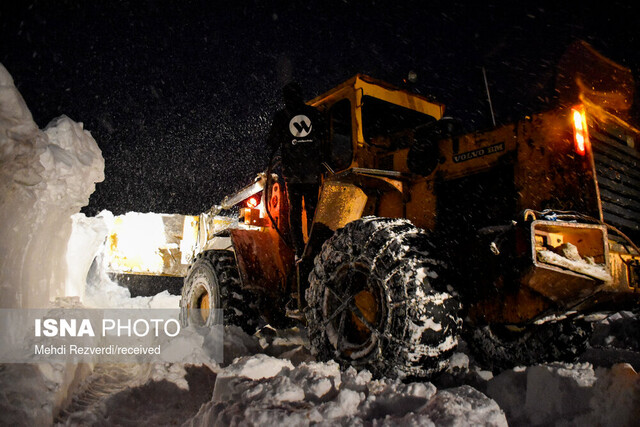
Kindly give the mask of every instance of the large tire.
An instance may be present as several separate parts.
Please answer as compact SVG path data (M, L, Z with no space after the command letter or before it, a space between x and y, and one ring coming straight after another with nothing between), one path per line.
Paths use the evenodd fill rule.
M352 365L358 368L367 368L376 376L424 378L441 371L446 365L446 359L457 346L457 334L461 326L460 303L437 282L444 264L434 259L435 249L424 231L416 228L408 220L366 217L348 224L325 243L320 254L316 257L314 268L309 277L310 286L306 293L308 305L306 312L310 343L313 351L320 360L334 359L343 365Z
M200 326L208 326L219 324L222 320L219 315L221 309L225 324L239 325L246 333L253 334L259 325L260 318L255 299L251 297L250 293L242 289L235 257L233 252L224 250L213 250L199 254L191 265L184 282L181 301L181 316L183 325L194 324ZM218 309L213 312L209 311L213 309ZM209 315L214 313L219 316Z
M497 325L491 326L487 325L471 329L465 336L477 360L486 367L493 370L499 371L517 366L527 366L546 362L561 361L572 362L585 351L591 334L592 326L589 322L570 319L536 325L531 325L518 329Z

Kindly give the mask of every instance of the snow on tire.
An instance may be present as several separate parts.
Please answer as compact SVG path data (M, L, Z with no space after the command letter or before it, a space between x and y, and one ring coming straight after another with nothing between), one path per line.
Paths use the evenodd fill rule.
M310 286L306 293L308 305L306 311L311 347L320 359L334 359L342 364L365 368L380 376L409 377L429 377L445 367L447 357L457 346L457 335L462 323L458 315L461 304L437 282L444 264L434 258L435 249L426 232L415 227L408 220L371 217L366 217L348 224L339 230L324 245L320 254L316 257L314 268L309 277Z
M181 301L181 318L184 325L193 324L201 326L209 326L221 323L220 311L214 309L222 309L222 314L225 323L239 326L249 334L253 334L259 325L260 315L251 294L241 288L241 283L234 253L226 250L213 250L199 254L191 265L184 282Z

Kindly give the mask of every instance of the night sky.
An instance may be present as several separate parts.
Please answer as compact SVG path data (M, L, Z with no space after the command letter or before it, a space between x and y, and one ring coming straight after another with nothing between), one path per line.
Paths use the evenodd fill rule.
M280 107L280 86L291 77L302 84L309 99L360 72L400 86L410 70L418 74L413 89L447 105L447 115L462 119L470 130L490 127L491 121L482 74L485 66L497 121L505 123L548 106L553 97L555 64L572 41L582 38L604 54L632 69L638 82L640 68L639 15L631 2L604 2L596 7L583 2L542 7L530 2L429 2L425 1L369 2L335 1L130 1L2 1L0 7L0 61L9 70L40 128L62 113L85 124L104 152L106 181L98 186L85 212L91 216L106 208L117 214L133 210L138 212L199 213L246 184L267 165L265 139L273 113Z

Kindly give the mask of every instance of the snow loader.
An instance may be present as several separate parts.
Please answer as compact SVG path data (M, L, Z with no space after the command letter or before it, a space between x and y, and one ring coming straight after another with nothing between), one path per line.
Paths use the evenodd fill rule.
M325 114L329 125L325 169L311 229L304 231L306 249L299 260L291 249L286 190L274 167L257 177L255 182L198 217L191 217L191 245L181 247L191 261L184 283L181 302L184 321L207 325L209 308L223 308L225 320L254 331L260 319L277 326L292 318L306 324L312 351L320 358L368 369L375 374L404 378L431 376L443 369L461 334L486 362L498 367L572 358L583 349L588 337L589 316L602 310L637 309L640 297L640 252L634 242L640 238L640 131L625 120L632 98L631 71L612 62L582 42L559 76L571 76L555 108L486 131L464 132L457 121L444 116L444 106L428 98L360 74L308 102ZM575 56L586 62L592 75L575 70Z

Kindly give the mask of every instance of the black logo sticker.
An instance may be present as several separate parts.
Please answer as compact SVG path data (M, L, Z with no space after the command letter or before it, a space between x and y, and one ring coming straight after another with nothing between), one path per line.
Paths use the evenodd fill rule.
M312 124L310 119L305 115L297 115L291 119L289 125L289 129L292 135L297 138L303 138L307 136L311 132L312 128Z

